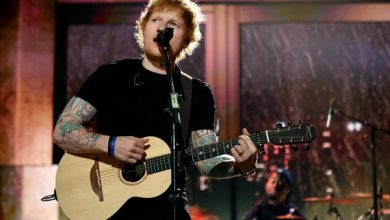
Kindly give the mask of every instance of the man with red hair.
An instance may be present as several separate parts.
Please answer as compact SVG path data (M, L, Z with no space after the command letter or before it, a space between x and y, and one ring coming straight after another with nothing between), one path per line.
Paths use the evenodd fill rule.
M169 56L174 84L181 95L185 90L180 83L180 79L183 75L176 63L192 53L199 43L201 36L199 25L203 20L203 15L198 5L189 0L150 0L137 22L136 40L143 51L142 58L119 60L103 65L90 75L73 98L69 102L60 116L53 135L54 142L68 152L75 153L98 153L107 154L119 160L132 164L142 162L146 157L149 140L144 136L156 136L163 140L171 147L172 121L166 110L170 105L170 91L167 81L166 69L160 64L164 57L162 44L156 42L157 36L168 27L173 29L173 36L169 43ZM184 138L191 147L208 145L216 142L216 136L214 132L214 121L215 107L213 95L208 85L197 79L191 79L192 87L192 94L190 110L185 114L189 115L188 136ZM228 178L250 173L254 168L257 150L250 138L248 131L244 129L237 144L231 148L230 155L223 155L195 163L202 174L216 178ZM118 219L147 220L151 219L172 220L172 207L169 200L170 189L156 197L147 199L139 198L131 198L109 219ZM185 169L178 169L177 182L182 192L179 197L177 219L183 220L190 219L187 209L187 198L185 192ZM85 125L96 117L96 131L90 131Z

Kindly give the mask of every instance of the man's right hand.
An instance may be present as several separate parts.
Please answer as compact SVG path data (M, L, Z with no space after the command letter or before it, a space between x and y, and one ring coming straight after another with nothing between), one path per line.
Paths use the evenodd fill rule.
M138 161L145 159L146 155L145 149L146 150L149 146L148 144L147 146L148 139L134 137L132 136L117 136L115 144L114 157L125 162L129 163L134 164Z

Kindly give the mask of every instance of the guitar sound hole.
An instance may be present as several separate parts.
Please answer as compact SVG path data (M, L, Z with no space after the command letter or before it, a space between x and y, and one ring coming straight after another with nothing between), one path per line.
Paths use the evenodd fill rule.
M144 176L145 172L145 165L142 163L132 164L126 163L122 168L122 176L126 181L135 182L139 180Z

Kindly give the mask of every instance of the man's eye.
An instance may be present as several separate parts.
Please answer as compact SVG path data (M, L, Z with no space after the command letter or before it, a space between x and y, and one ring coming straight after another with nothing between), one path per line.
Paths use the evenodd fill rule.
M178 24L174 22L170 22L172 23L169 23L169 27L173 27L173 28L178 26Z

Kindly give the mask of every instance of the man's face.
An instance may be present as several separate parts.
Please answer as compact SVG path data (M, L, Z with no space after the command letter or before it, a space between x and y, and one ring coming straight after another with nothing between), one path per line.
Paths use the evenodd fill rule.
M173 11L160 10L156 10L152 12L152 13L145 26L144 35L144 53L150 60L159 62L162 57L162 47L157 44L154 40L157 36L159 32L163 30L167 27L170 27L174 29L172 38L170 41L170 45L169 54L170 58L174 58L178 55L181 50L187 46L186 37L186 27L183 19L180 13Z
M279 202L281 202L285 200L287 195L289 191L289 187L286 182L281 180L280 178L280 174L279 174L275 172L271 174L267 180L265 187L266 195L272 200Z

